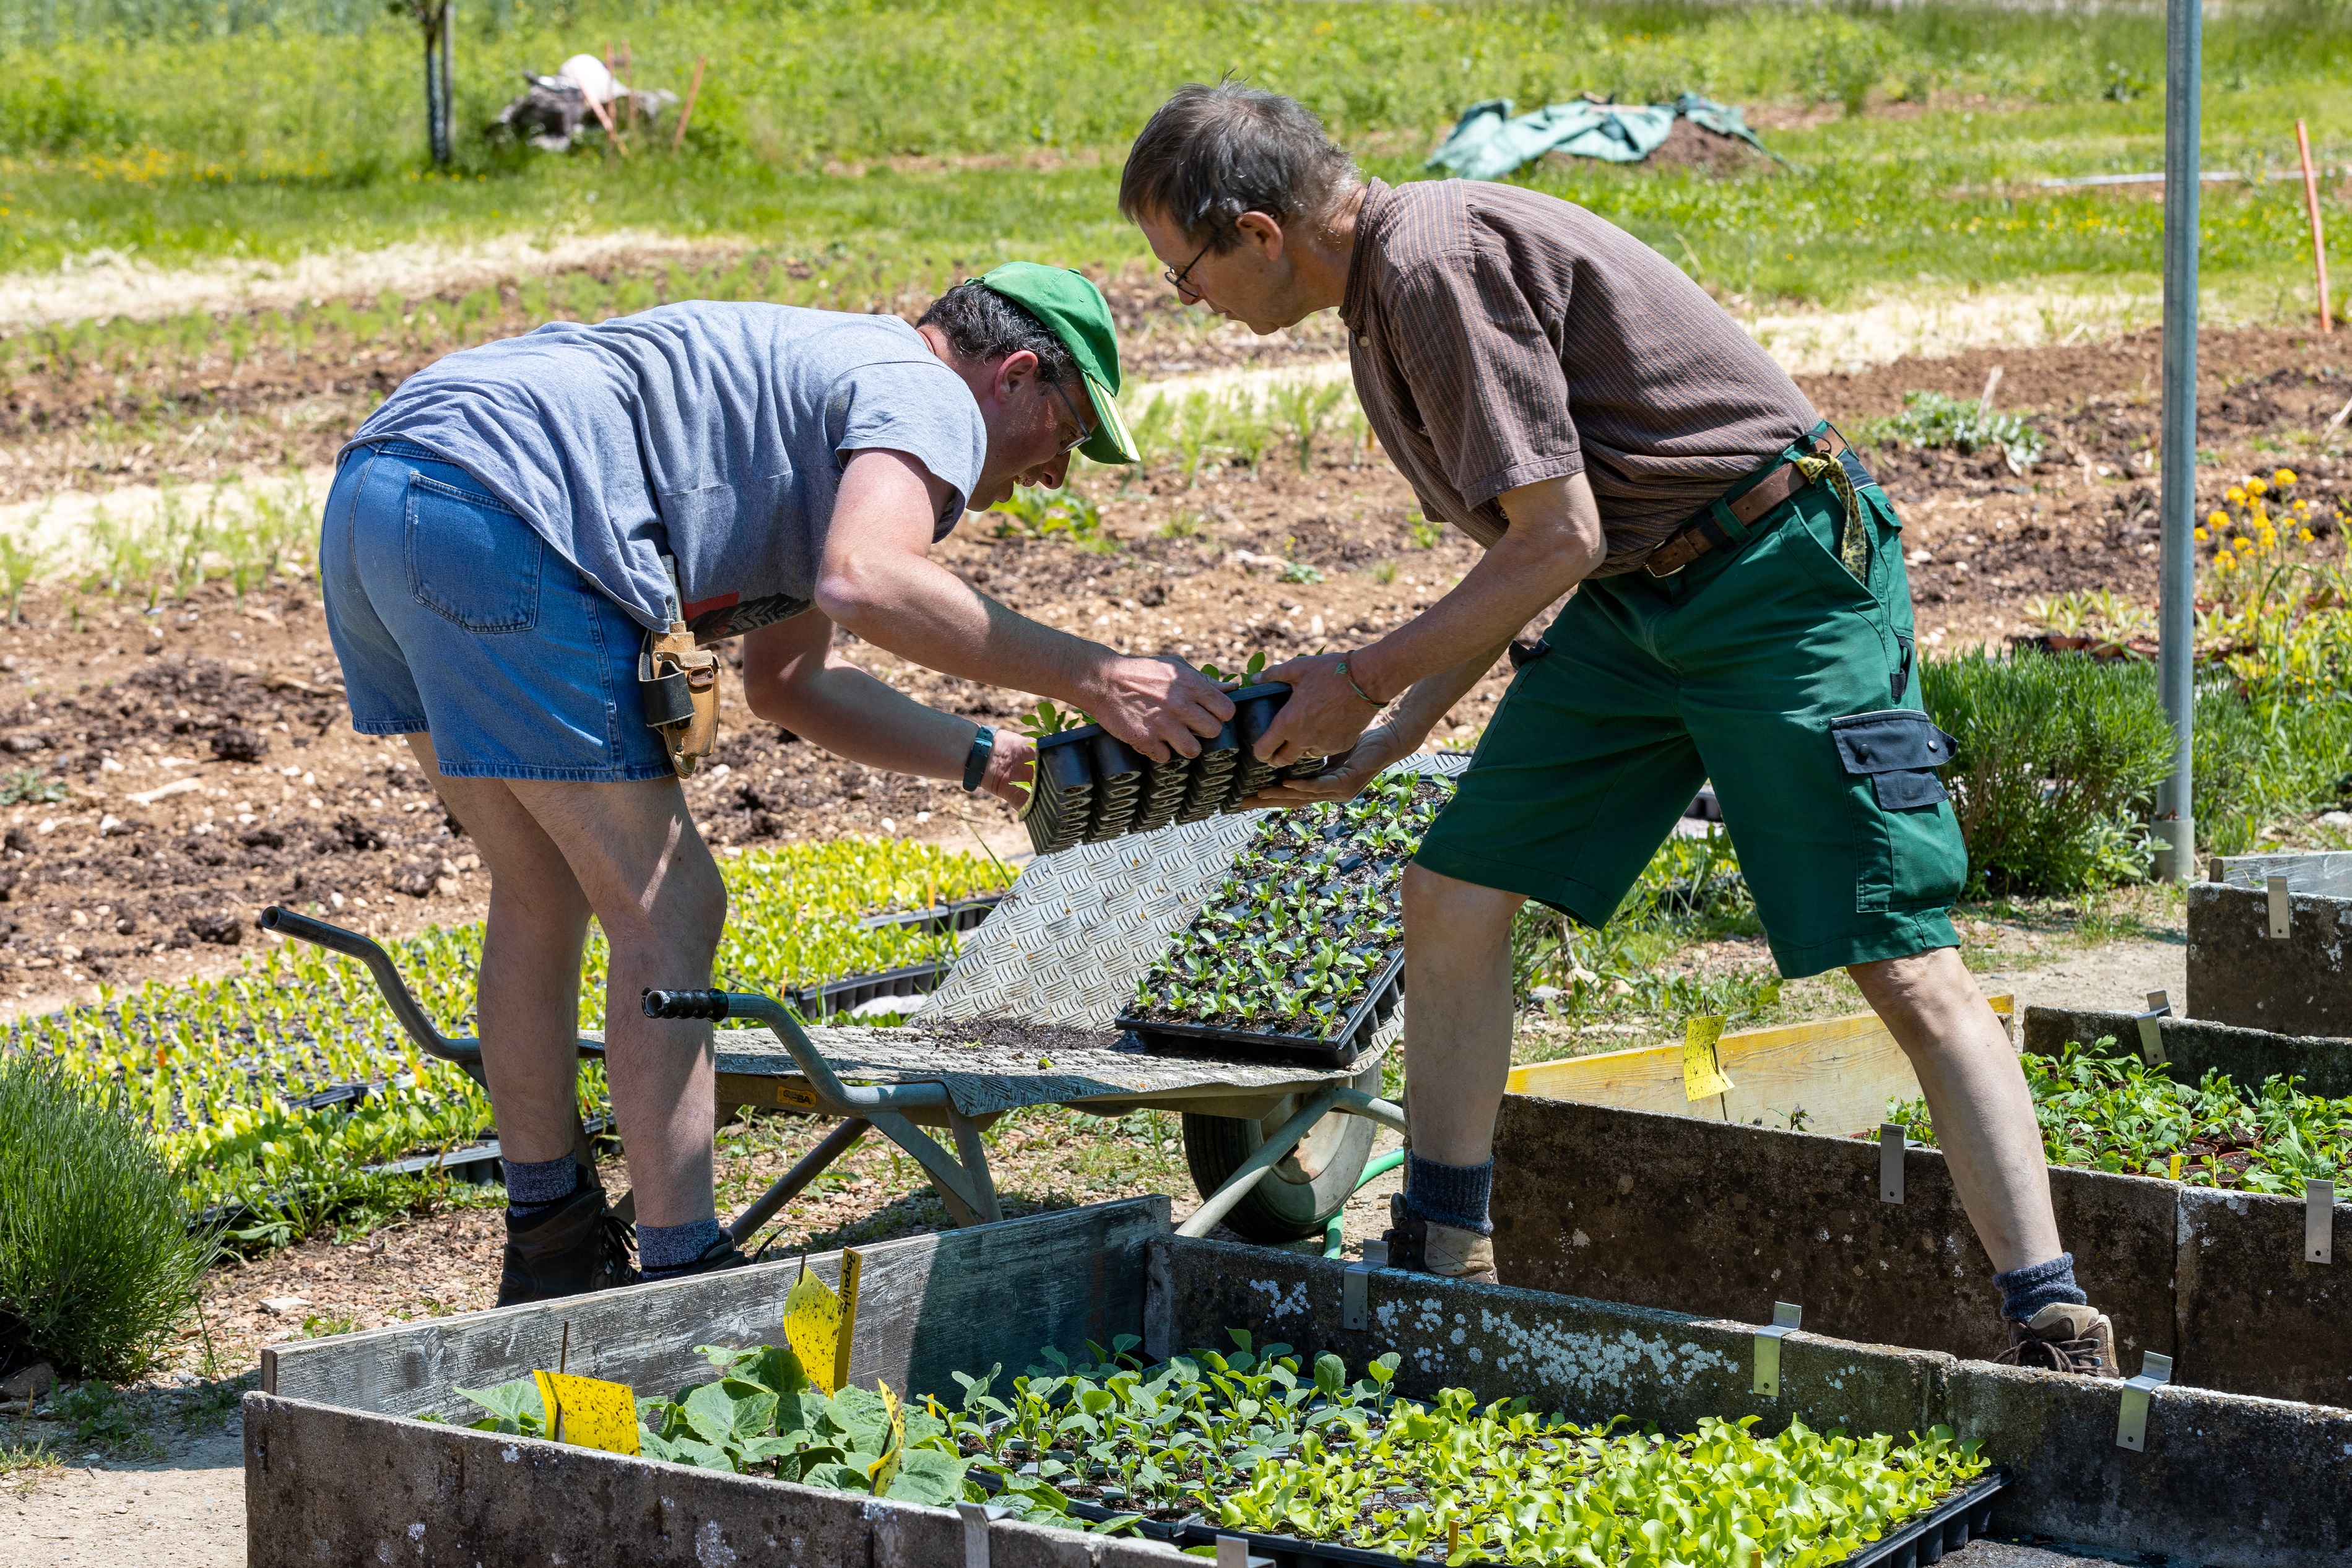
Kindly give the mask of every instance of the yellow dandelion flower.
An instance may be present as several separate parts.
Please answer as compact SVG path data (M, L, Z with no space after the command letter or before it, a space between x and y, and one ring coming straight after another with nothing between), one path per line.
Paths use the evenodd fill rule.
M2243 504L2248 497L2246 489L2242 486L2233 486L2225 490L2225 499L2234 504Z
M2276 486L2282 488L2291 486L2297 483L2297 476L2292 470L2282 467L2275 471L2272 478L2272 483Z
M2250 496L2259 497L2266 493L2270 486L2259 476L2252 476L2245 483L2245 489Z
M2209 535L2207 528L2203 527L2198 527L2193 531L2195 539L2200 542L2204 542L2208 540Z
M2227 553L2223 553L2216 557L2216 570L2224 572L2233 570L2236 565L2236 558Z
M2299 529L2299 538L2302 542L2308 543L2314 541L2315 536L2309 528Z
M2226 512L2218 508L2210 513L2206 521L2208 526L2217 529L2226 528L2230 522Z
M2254 541L2250 538L2240 537L2232 541L2235 548L2241 551L2251 552L2255 547Z

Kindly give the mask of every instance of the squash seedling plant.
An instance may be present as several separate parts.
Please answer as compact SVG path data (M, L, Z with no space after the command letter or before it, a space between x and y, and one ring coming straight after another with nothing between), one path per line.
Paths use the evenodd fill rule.
M1650 1568L1708 1564L1807 1568L1837 1563L1986 1472L1988 1462L1942 1427L1907 1442L1791 1427L1771 1438L1754 1434L1755 1417L1703 1420L1691 1435L1627 1429L1622 1416L1591 1427L1531 1411L1524 1398L1480 1404L1468 1390L1448 1389L1426 1404L1395 1395L1396 1354L1382 1355L1352 1380L1341 1357L1324 1354L1307 1368L1286 1343L1262 1345L1236 1328L1230 1352L1200 1349L1147 1367L1127 1334L1076 1361L1057 1351L1001 1388L1002 1367L956 1375L961 1399L895 1414L889 1390L817 1394L788 1349L704 1347L719 1378L665 1399L640 1399L640 1452L650 1458L920 1502L991 1501L1031 1521L1115 1531L1198 1518L1217 1528L1355 1546L1408 1560ZM528 1379L467 1396L488 1411L480 1429L544 1436L537 1392Z
M2352 1100L2302 1094L2292 1079L2273 1076L2250 1096L2223 1074L2209 1071L2194 1085L2175 1082L2163 1067L2149 1069L2137 1054L2116 1054L2113 1036L2088 1049L2070 1041L2055 1060L2027 1053L2022 1059L2050 1162L2116 1173L2151 1176L2207 1186L2301 1197L2309 1179L2339 1180L2352 1159ZM1890 1120L1903 1122L1911 1136L1932 1145L1935 1134L1923 1100L1890 1102Z
M1139 981L1129 1018L1317 1036L1332 1032L1362 995L1384 959L1402 940L1398 893L1404 866L1452 790L1450 780L1396 774L1380 779L1351 800L1270 813L1203 909Z

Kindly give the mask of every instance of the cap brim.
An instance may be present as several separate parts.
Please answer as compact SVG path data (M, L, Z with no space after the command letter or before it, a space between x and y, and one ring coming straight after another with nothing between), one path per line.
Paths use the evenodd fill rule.
M1097 417L1097 430L1078 449L1089 459L1103 465L1132 464L1140 461L1140 454L1111 393L1090 374L1084 377Z

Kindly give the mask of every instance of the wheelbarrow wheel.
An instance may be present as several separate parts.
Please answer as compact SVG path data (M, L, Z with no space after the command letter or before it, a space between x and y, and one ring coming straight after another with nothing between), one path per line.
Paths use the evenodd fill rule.
M1277 1243L1319 1235L1357 1188L1380 1129L1368 1118L1334 1112L1320 1120L1293 1151L1237 1203L1223 1223L1253 1242ZM1298 1109L1297 1097L1288 1097L1261 1120L1183 1113L1182 1128L1187 1160L1196 1186L1204 1198L1217 1191ZM1377 1096L1382 1084L1380 1066L1376 1062L1352 1080L1352 1086Z

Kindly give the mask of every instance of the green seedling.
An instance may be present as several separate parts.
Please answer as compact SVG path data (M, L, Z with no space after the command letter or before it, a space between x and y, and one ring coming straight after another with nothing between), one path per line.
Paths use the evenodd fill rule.
M2352 1161L2352 1100L2303 1094L2291 1078L2271 1077L2250 1097L2223 1074L2209 1071L2195 1086L2173 1081L2165 1068L2148 1069L2137 1055L2115 1053L2116 1040L2107 1036L2088 1049L2070 1041L2055 1060L2030 1054L2022 1059L2049 1161L2115 1173L2167 1177L2197 1186L2300 1197L2309 1180L2340 1180ZM1924 1100L1890 1102L1889 1116L1924 1143L1935 1142Z

